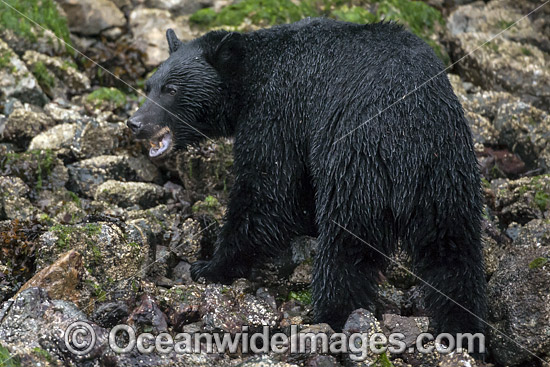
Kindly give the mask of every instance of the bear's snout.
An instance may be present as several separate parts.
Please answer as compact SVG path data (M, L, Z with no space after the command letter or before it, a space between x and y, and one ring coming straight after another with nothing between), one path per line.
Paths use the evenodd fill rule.
M127 124L128 128L130 128L135 135L140 129L141 129L142 125L141 119L135 116L133 116L128 119Z

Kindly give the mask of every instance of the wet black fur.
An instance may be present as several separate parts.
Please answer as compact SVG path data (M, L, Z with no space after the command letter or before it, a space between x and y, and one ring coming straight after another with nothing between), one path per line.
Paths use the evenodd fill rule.
M470 132L461 107L444 72L416 91L417 87L442 71L443 66L428 46L418 38L394 24L357 25L324 19L309 19L300 22L245 34L215 31L184 45L168 31L171 55L148 82L149 96L179 117L181 122L148 101L136 114L149 123L142 129L157 129L159 124L169 124L180 147L204 139L196 130L210 137L234 135L234 172L236 177L226 218L213 258L193 264L192 275L223 283L247 275L252 264L280 253L294 236L314 231L318 235L319 249L315 264L312 287L316 320L339 328L352 310L373 305L379 271L388 261L369 245L389 256L399 240L414 260L414 270L420 277L482 319L486 315L485 282L480 240L480 217L482 202L477 164ZM430 287L426 287L426 303L441 332L478 332L483 330L482 322ZM177 89L175 96L165 96L167 84Z

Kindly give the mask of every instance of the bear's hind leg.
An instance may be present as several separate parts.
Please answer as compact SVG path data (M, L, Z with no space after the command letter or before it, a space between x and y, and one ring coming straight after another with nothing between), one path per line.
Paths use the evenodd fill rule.
M486 304L485 296L486 284L480 236L480 227L479 214L476 209L464 209L455 204L446 208L437 216L419 214L412 228L414 234L410 245L416 273L424 283L426 307L435 321L436 331L440 333L450 333L454 336L458 333L483 333L485 328ZM425 229L430 229L428 233Z
M379 273L386 263L386 257L379 252L364 243L368 242L371 246L377 246L375 241L369 242L372 238L358 236L366 233L342 226L337 222L329 219L327 225L320 229L320 234L318 238L318 253L316 258L312 284L312 289L315 317L315 322L327 322L334 330L340 330L352 311L359 308L364 308L374 311Z

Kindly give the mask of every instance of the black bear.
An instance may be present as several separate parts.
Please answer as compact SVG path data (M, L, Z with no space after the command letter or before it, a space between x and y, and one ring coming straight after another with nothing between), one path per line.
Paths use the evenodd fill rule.
M340 329L353 309L373 307L379 273L398 244L411 254L415 274L426 283L425 302L440 332L482 332L486 310L484 269L480 236L482 201L478 168L469 127L441 63L427 44L395 23L358 25L325 19L307 19L299 22L246 33L214 31L187 43L180 42L172 30L167 31L170 56L146 83L147 100L127 123L137 137L151 140L150 156L163 156L172 149L194 144L208 137L234 136L234 180L225 221L211 259L192 264L192 276L222 283L248 275L252 264L284 251L293 236L311 232L318 236L318 253L315 260L312 288L315 319Z

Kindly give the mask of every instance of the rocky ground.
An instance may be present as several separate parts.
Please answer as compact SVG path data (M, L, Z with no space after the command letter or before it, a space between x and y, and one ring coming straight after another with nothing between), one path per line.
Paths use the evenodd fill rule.
M406 0L324 2L316 8L278 0L264 1L260 12L256 0L243 0L234 4L224 0L58 0L7 1L48 29L42 30L2 4L0 14L0 366L328 366L540 366L550 364L550 18L550 4L529 16L486 45L480 45L544 2L540 1L491 0L486 3L463 0L433 0L415 5ZM194 283L189 276L189 263L208 257L221 222L232 181L231 140L221 140L177 153L163 161L150 161L142 143L133 141L124 123L141 101L128 85L140 89L146 76L168 55L163 32L171 26L181 39L192 39L210 28L223 26L244 31L306 15L322 15L355 21L399 18L432 45L447 64L462 60L449 69L449 77L464 107L473 132L483 177L485 196L484 232L489 304L488 356L482 364L466 354L433 354L369 355L365 362L355 362L347 356L328 354L221 354L114 354L107 346L107 330L120 323L132 325L138 332L236 332L244 325L285 331L293 323L313 332L333 333L327 325L312 325L309 284L316 241L312 238L296 238L289 253L255 271L254 280L237 280L230 286ZM360 309L351 315L344 332L404 332L410 340L431 327L423 311L421 286L398 267L389 268L380 284L380 301L375 315ZM87 320L99 338L93 350L81 357L68 352L61 332L75 320ZM108 73L54 37L63 38L113 74Z

